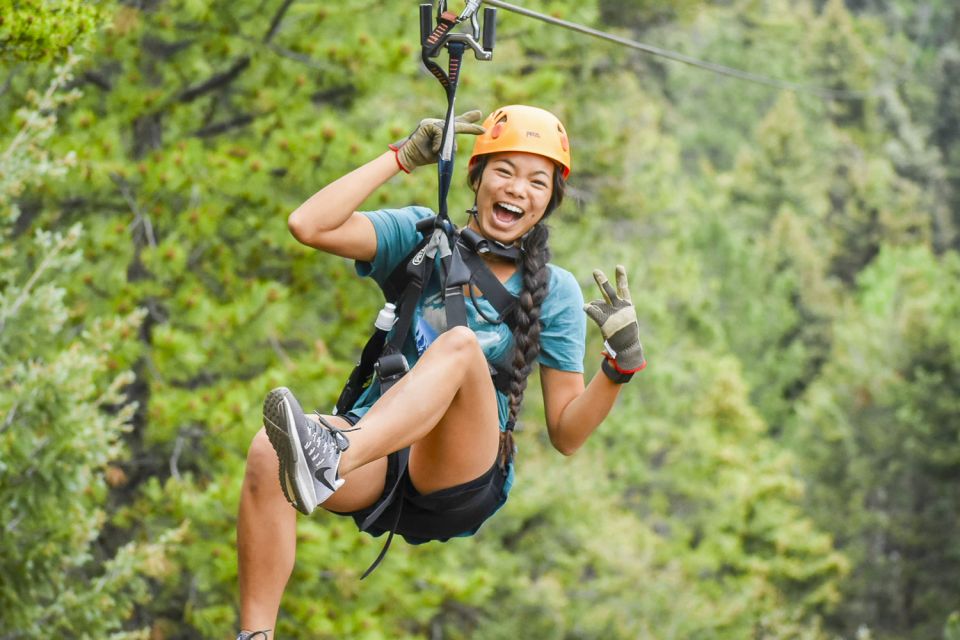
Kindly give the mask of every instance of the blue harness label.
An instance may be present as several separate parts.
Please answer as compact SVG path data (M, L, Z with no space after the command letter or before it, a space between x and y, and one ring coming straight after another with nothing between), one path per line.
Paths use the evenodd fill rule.
M437 337L437 333L433 327L421 316L418 320L414 329L414 335L416 347L419 355L423 355L424 352Z

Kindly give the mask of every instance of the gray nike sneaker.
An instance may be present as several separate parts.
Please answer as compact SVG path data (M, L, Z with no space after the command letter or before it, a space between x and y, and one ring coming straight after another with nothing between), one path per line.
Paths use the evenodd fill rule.
M236 640L269 640L268 630L260 630L252 632L242 631L240 632Z
M263 416L267 435L278 456L280 467L280 481L285 497L297 510L308 515L338 489L345 481L337 476L341 454L349 447L349 441L342 431L331 425L318 414L319 422L307 418L294 395L286 387L279 387L268 393L264 401Z

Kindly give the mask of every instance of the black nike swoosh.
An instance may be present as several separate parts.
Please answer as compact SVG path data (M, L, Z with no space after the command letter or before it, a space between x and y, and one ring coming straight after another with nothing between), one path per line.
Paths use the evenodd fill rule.
M330 470L332 467L321 467L314 474L317 480L325 486L332 492L337 489L327 480L325 476L325 472Z

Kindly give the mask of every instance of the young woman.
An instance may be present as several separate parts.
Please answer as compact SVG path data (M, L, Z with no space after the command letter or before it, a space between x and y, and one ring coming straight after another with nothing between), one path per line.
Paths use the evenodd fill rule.
M504 250L481 254L488 270L518 299L511 330L481 293L465 288L467 325L447 328L436 273L422 292L403 351L411 370L384 393L375 380L344 416L306 416L294 395L284 387L269 392L264 405L264 428L257 433L249 450L239 512L238 543L242 639L269 639L295 555L295 509L309 515L318 505L335 514L350 515L369 533L396 532L413 544L471 534L505 502L513 480L512 430L533 364L539 363L548 433L553 446L566 456L575 452L608 414L623 383L645 366L636 316L623 267L617 266L616 291L601 271L593 271L603 297L585 306L577 282L569 272L550 264L545 219L560 205L571 166L569 143L564 125L551 113L534 107L515 105L495 110L480 127L478 111L457 118L456 132L477 135L467 174L476 199L466 226ZM391 177L437 161L443 122L429 119L422 121L406 140L319 191L290 215L288 225L296 240L320 250L355 260L358 273L382 284L423 238L415 223L434 214L421 206L360 213L355 208ZM583 374L585 331L584 311L600 326L607 348L600 372L586 386ZM496 385L490 371L506 371ZM515 260L506 247L519 248Z

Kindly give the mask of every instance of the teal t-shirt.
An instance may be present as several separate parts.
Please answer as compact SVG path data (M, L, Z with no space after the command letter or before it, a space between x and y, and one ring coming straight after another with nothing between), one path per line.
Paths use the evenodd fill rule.
M541 306L541 350L538 360L542 365L564 371L583 372L586 326L582 293L576 280L570 272L550 264L547 296ZM363 212L373 224L377 239L377 252L372 262L357 261L355 267L359 275L372 278L380 287L397 266L424 237L416 229L417 221L435 214L427 207L411 207ZM424 290L412 321L410 332L402 350L411 368L434 338L445 330L446 322L438 276L435 271ZM481 315L470 298L466 300L467 324L474 332L488 362L509 368L509 359L513 345L512 331L506 323L491 323L486 318L497 319L497 312L484 297L475 297ZM357 400L351 412L361 417L381 396L379 383L375 379ZM496 390L500 427L504 430L509 414L508 396ZM523 284L518 271L504 285L511 294L518 295ZM511 463L503 495L508 493L513 484L514 470Z
M538 361L545 366L564 371L583 372L586 326L586 317L582 310L584 302L578 283L570 272L550 264L548 293L541 307L541 349ZM387 209L363 213L372 221L377 237L377 253L372 262L357 261L356 270L359 275L373 278L380 287L397 266L424 237L416 230L416 221L435 215L429 208L412 206L400 209ZM411 368L429 343L447 327L438 277L435 272L419 301L403 351ZM484 297L478 296L475 300L481 314L470 299L466 300L467 324L475 333L488 362L508 368L513 345L512 333L507 323L490 323L486 318L496 319L498 313ZM361 415L380 397L379 385L375 382L356 402L352 412ZM497 391L500 426L504 428L509 412L507 395ZM518 271L504 285L511 294L518 295L523 284Z

